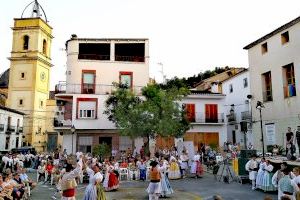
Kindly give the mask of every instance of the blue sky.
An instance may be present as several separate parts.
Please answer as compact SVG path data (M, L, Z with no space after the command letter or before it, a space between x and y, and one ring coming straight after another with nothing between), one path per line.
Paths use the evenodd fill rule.
M291 20L299 16L300 0L225 0L211 0L207 1L199 0L39 0L47 15L50 24L53 28L54 39L52 49L52 59L54 66L51 72L51 89L58 81L65 80L64 76L66 57L63 49L66 40L74 33L81 37L118 37L122 38L133 37L150 38L150 74L159 81L162 79L159 62L163 63L164 71L168 78L175 76L186 77L217 66L223 66L248 67L248 61L247 52L241 48ZM24 8L32 0L10 0L1 2L0 11L0 73L9 67L8 57L10 56L12 37L13 18L19 18Z

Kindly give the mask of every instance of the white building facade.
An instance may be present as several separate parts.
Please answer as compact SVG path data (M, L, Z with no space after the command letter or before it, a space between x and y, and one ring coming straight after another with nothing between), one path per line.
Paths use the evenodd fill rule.
M23 117L25 114L16 110L5 107L4 106L0 106L0 151L9 151L14 148L22 147L23 129Z
M221 84L222 94L226 95L224 108L226 117L227 129L227 135L228 141L234 143L232 144L240 143L241 146L245 146L245 140L246 138L247 147L249 143L253 144L252 126L251 113L251 100L252 96L249 96L250 94L249 71L246 69L237 74L225 80Z
M256 108L257 101L263 102L264 106L262 110L262 118L265 149L267 145L272 145L276 144L281 146L285 146L285 137L288 127L291 127L294 134L296 129L300 124L300 81L300 54L299 56L300 48L300 16L294 20L286 24L248 45L244 49L248 50L251 92L253 96L252 102L253 118L257 123L253 123L253 134L255 134L255 140L254 144L257 149L262 149L260 122L259 112Z
M93 146L103 142L109 144L113 149L120 150L125 150L132 147L132 141L127 137L119 136L118 132L114 124L108 120L107 116L103 113L105 109L105 101L114 89L113 82L125 84L133 90L137 95L141 94L141 88L147 85L149 81L149 44L148 39L102 39L80 38L72 34L72 38L66 42L67 60L66 82L58 84L56 90L57 90L56 99L64 114L55 120L57 124L55 129L63 135L63 141L62 148L67 150L68 153L79 151L88 152L92 151ZM75 131L72 135L71 126L75 126ZM142 143L140 140L135 142Z
M226 126L224 111L225 95L221 94L213 93L209 93L193 91L190 95L186 96L181 102L184 104L187 111L187 117L191 123L191 127L185 134L183 138L184 141L193 141L195 151L199 149L201 143L215 148L223 145L224 142L227 141Z

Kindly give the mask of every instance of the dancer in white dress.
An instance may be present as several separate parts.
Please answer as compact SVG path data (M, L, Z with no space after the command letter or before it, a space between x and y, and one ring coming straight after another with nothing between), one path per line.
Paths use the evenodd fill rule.
M106 199L105 195L104 190L101 185L102 185L101 183L103 179L103 175L100 172L100 167L98 164L94 164L91 170L88 166L86 169L86 171L89 176L89 183L87 187L86 186L85 194L83 200L104 200Z

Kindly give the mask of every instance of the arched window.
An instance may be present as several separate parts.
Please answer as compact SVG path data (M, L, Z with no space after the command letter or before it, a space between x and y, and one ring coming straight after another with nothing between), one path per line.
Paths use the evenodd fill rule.
M45 54L46 56L47 50L47 43L45 39L43 41L43 54Z
M29 46L29 36L27 35L26 34L23 38L23 43L24 41L23 46L23 50L28 50Z

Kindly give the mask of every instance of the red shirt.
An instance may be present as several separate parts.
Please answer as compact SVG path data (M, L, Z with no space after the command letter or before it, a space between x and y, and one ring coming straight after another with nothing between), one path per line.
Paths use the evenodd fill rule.
M46 169L48 173L51 173L54 167L54 166L50 164L51 165L47 164Z

